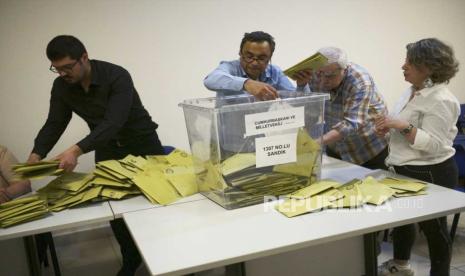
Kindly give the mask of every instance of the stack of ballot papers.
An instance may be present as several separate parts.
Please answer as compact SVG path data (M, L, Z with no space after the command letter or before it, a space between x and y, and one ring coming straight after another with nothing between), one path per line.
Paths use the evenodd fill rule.
M41 218L45 216L49 213L47 206L47 202L36 195L32 196L24 197L12 200L8 202L0 204L0 227L5 228L14 225L34 220Z
M293 66L289 68L284 71L284 74L291 78L295 80L294 75L300 71L305 70L317 70L321 67L326 65L328 61L326 57L319 53L316 53Z
M13 165L12 169L15 175L15 179L39 179L48 176L54 176L59 175L63 173L63 169L59 169L59 161L40 161L36 163L20 163Z
M86 203L107 200L117 200L141 194L154 204L166 205L184 197L194 194L198 192L191 156L182 150L177 149L165 156L147 156L147 158L129 155L122 160L110 160L98 162L95 169L92 173L65 173L37 191L39 196L48 202L50 210L56 212Z
M411 196L424 195L427 193L425 189L426 189L426 184L418 180L408 179L402 179L390 177L386 177L379 182L391 188L395 193L392 195L395 197L406 197Z
M366 204L380 205L394 196L395 197L422 195L426 194L426 183L408 179L401 179L388 177L378 181L372 177L368 177L362 180L356 179L344 184L331 180L322 180L311 185L289 194L284 200L276 205L276 210L288 217L293 217L307 213L319 211L326 208L356 208Z
M94 188L90 182L93 178L93 175L83 173L73 172L71 173L66 173L53 180L47 185L36 192L40 197L48 202L50 211L56 212L79 205L86 202L96 201L100 199L99 195L102 189L101 185Z
M320 168L321 148L319 144L307 134L304 128L299 128L296 140L297 161L292 163L282 164L268 167L256 168L256 160L255 153L237 153L229 157L216 165L210 161L204 162L204 169L203 173L197 175L201 192L206 192L206 196L228 209L238 208L263 202L264 196L278 196L285 195L309 185L318 179Z

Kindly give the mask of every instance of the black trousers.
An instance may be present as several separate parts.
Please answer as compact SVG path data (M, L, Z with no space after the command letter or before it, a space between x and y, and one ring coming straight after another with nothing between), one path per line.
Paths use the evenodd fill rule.
M163 155L163 148L156 133L139 138L131 143L123 144L118 142L112 143L95 150L95 162L113 159L121 159L130 154L137 156L154 155ZM120 218L109 222L116 238L120 246L123 261L123 265L118 275L123 275L132 276L140 265L142 260L139 252L123 220Z
M450 267L452 242L447 227L447 221L446 216L421 222L420 221L419 226L425 235L427 240L431 264L430 276L445 276L449 275ZM450 158L442 163L424 166L413 166L409 165L403 166L393 166L396 173L449 188L455 188L458 184L458 170L454 159ZM414 224L410 224L395 228L392 233L393 240L394 258L401 260L409 260L415 239L416 233Z
M385 164L385 160L389 153L387 145L380 153L371 159L362 164L359 165L361 166L370 169L382 169L387 170L387 166ZM328 147L326 147L326 153L328 156L342 160L341 156L337 153L332 150Z

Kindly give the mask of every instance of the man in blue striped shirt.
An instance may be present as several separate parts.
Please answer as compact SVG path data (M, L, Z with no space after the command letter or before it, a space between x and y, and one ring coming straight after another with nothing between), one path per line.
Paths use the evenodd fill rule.
M216 91L218 97L237 95L248 93L260 100L271 100L277 98L277 90L295 91L296 88L284 74L279 67L270 63L275 47L274 39L270 34L260 31L245 33L240 45L239 59L231 61L222 61L219 66L204 79L204 84L209 90ZM298 91L310 91L307 84L306 72L302 72L303 75L296 75Z
M255 32L245 33L240 45L239 59L231 61L224 61L204 79L204 85L210 90L217 92L216 96L221 97L248 94L252 95L259 100L272 100L278 98L278 90L291 91L300 91L311 92L307 83L311 76L311 72L300 72L295 77L297 80L297 89L285 75L279 67L270 63L275 47L275 43L273 38L270 34L260 31ZM244 113L232 113L220 114L220 120L222 124L222 129L220 132L220 140L221 148L226 151L225 156L237 152L249 152L254 150L254 140L244 140L245 127L244 120Z
M317 71L310 82L310 87L313 92L326 92L330 94L330 101L326 102L325 111L325 134L323 138L323 144L327 145L326 151L328 155L372 169L385 167L384 161L388 153L387 142L384 137L378 137L375 132L375 118L379 115L388 113L382 97L378 92L377 88L370 74L362 67L356 64L348 62L345 52L339 48L327 47L319 50L321 54L328 58L328 64Z

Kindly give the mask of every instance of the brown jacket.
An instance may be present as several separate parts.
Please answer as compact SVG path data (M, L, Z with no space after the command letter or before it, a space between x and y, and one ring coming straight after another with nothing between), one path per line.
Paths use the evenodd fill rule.
M9 186L9 184L12 180L13 176L12 165L18 163L18 161L14 155L5 147L1 145L0 146L0 187L4 187L5 188Z

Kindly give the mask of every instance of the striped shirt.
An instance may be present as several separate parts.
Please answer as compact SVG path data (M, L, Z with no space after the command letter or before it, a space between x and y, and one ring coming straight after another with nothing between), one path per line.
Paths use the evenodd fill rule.
M325 132L334 129L338 130L343 137L342 139L333 144L328 146L332 150L340 155L343 160L357 164L362 164L370 160L380 153L387 145L387 140L383 137L378 137L375 132L375 119L377 114L387 114L387 110L382 96L378 93L377 88L372 78L364 68L356 64L351 63L347 68L347 71L339 87L335 90L330 92L330 101L326 101L325 112ZM314 79L310 85L313 92L318 92L318 79Z

